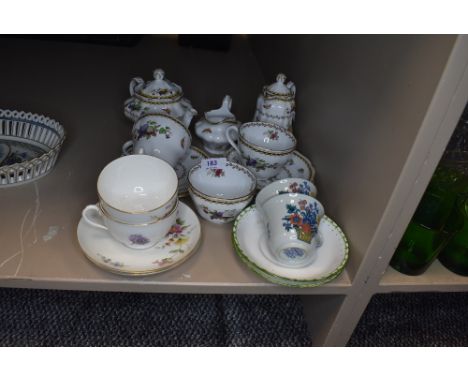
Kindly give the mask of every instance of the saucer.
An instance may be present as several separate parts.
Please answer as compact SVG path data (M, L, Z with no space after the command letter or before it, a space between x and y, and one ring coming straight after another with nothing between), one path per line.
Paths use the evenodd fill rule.
M254 205L243 211L237 218L233 227L233 241L236 252L241 259L249 268L262 277L274 283L294 287L314 287L330 282L341 274L347 262L349 249L346 237L334 221L325 215L322 219L318 229L323 239L323 244L317 249L316 258L311 264L301 268L291 268L278 265L262 254L260 247L260 240L266 240L266 229L260 216ZM259 238L259 240L252 240L252 238Z
M178 178L178 197L184 197L188 196L188 174L191 168L200 163L202 159L208 158L208 155L202 150L192 145L189 149L188 153L184 159L174 168ZM133 146L130 146L128 150L130 156L133 152Z
M132 249L125 246L112 238L108 231L90 226L82 217L79 223L77 231L78 241L87 258L97 266L111 272L124 275L137 276L150 275L168 270L180 264L191 256L197 248L201 238L201 228L199 220L195 213L184 202L179 202L177 223L173 225L167 236L153 247L144 250Z
M293 157L288 161L283 169L274 177L266 179L257 179L257 187L262 188L276 180L287 178L301 178L309 180L313 182L315 178L316 171L309 159L308 159L303 155L296 150L293 153ZM226 156L228 160L242 164L238 153L232 148L227 152Z

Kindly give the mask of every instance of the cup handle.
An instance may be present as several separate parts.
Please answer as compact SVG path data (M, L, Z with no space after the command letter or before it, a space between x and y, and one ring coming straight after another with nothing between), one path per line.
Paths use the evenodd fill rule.
M134 141L130 140L126 142L125 142L122 147L122 151L123 155L131 155L133 152L133 142ZM132 148L132 151L130 151L130 148Z
M96 212L100 219L102 220L101 215L99 208L95 205L87 205L82 212L82 216L87 223L94 227L106 230L108 230L108 228L104 225L97 222L96 221ZM89 213L94 212L93 216Z
M235 149L238 154L242 157L242 155L238 147L234 141L231 136L231 132L235 132L236 136L236 140L237 138L239 133L239 129L238 127L233 125L234 126L229 126L226 130L226 138L231 146Z

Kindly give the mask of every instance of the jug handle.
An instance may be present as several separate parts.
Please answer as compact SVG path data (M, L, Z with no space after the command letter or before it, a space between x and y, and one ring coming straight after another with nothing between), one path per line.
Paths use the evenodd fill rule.
M234 125L228 127L225 132L226 138L231 146L235 149L238 154L242 157L241 151L239 149L237 145L234 141L231 136L231 132L235 132L236 139L238 139L239 131L239 127Z

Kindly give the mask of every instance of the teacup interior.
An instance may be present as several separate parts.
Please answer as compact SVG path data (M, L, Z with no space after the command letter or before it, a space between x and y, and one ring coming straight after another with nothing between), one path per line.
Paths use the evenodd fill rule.
M250 122L252 123L247 123L241 126L240 133L241 137L246 141L257 146L274 151L286 151L294 149L296 145L296 141L293 135L286 130L275 125L261 122Z
M197 166L190 172L189 179L191 186L196 190L210 197L226 199L234 199L243 197L254 191L256 186L255 176L243 167L232 162L226 162L226 167L222 169L208 169Z
M125 212L141 212L150 211L161 206L169 200L177 190L177 186L178 182L176 173L169 164L162 160L151 156L143 155L131 155L119 158L111 162L104 168L99 176L97 185L99 196L110 206Z

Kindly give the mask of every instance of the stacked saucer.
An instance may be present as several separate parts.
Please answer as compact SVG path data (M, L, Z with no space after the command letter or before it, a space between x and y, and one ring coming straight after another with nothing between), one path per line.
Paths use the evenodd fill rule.
M298 178L290 178L276 181L262 189L256 198L255 205L244 210L236 219L233 229L233 244L237 254L246 265L256 273L274 283L295 287L313 287L329 282L340 275L346 264L348 257L348 243L341 229L325 214L323 206L316 198L317 190L312 182Z
M197 217L189 207L179 202L177 192L177 175L170 165L161 159L145 155L133 155L116 159L107 165L100 173L97 184L99 202L95 205L88 205L83 211L81 220L78 226L78 238L81 246L88 258L94 263L112 272L138 275L149 274L163 271L185 260L195 249L200 239L200 224Z

